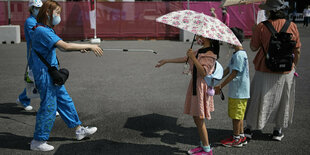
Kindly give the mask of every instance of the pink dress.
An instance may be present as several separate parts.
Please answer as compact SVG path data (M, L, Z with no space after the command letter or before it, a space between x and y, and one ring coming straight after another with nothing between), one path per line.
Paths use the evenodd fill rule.
M208 87L202 76L197 72L197 87L196 85L197 91L197 95L195 96L191 95L193 94L193 88L192 83L193 79L191 79L188 87L184 108L184 113L193 116L197 116L202 119L206 118L207 120L211 119L211 114L209 113L214 111L214 109L213 96L208 96L206 92ZM198 60L200 63L204 68L206 70L207 74L211 74L214 68L215 61L216 59L216 55L211 52L206 52L208 53L202 53L198 55ZM189 63L191 72L193 72L193 62L190 58L188 62Z

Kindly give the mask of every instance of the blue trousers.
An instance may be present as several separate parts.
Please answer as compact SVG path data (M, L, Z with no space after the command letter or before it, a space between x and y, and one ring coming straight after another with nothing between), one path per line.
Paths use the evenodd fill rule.
M81 124L77 112L75 108L74 103L66 90L64 85L60 86L55 86L52 82L51 78L48 72L43 69L40 73L35 75L35 79L36 85L40 94L41 101L40 103L40 107L37 113L36 120L35 130L34 135L34 139L40 141L45 141L49 139L49 135L52 129L55 120L56 114L56 109L62 118L69 128L73 128Z
M19 99L21 103L24 107L26 107L30 105L30 99L27 97L26 92L26 87L23 92L19 95Z

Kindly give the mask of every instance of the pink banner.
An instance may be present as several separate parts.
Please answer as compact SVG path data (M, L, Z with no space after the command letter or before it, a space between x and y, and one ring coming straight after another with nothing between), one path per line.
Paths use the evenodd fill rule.
M170 39L179 40L179 29L156 22L155 19L160 16L176 10L182 10L187 8L187 2L97 2L97 21L97 37L104 39ZM62 11L61 16L62 20L60 24L55 27L55 30L58 35L65 40L78 40L90 38L94 37L94 30L90 28L89 7L88 2L59 2L62 7ZM254 23L253 8L251 4L239 6L228 7L228 12L230 15L230 25L239 27L244 30L246 35L251 35L251 27ZM21 25L21 31L22 39L24 39L24 34L23 27L25 20L29 17L28 2L11 1L11 25ZM210 8L215 7L218 18L222 19L221 9L219 8L220 2L190 2L190 9L210 15ZM8 18L7 1L0 1L0 25L8 25ZM257 13L257 5L254 6Z

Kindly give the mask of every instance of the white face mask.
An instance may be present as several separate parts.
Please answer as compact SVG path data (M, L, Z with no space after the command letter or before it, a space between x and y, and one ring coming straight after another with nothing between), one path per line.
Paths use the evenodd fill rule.
M53 18L52 25L54 26L60 23L61 21L61 17L53 14Z
M39 8L34 8L32 12L32 14L34 17L38 17L37 16L39 12Z
M197 39L197 44L202 46L204 43L204 41L200 38Z

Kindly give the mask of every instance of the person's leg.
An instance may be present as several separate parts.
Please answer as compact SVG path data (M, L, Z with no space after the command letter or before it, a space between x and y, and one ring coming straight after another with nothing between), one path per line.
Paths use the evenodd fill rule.
M30 105L30 100L27 96L26 91L26 87L23 92L19 95L17 103L18 102L20 102L21 105L26 108L26 107Z
M38 141L47 141L54 122L55 121L56 113L56 97L55 90L53 93L52 91L47 89L46 93L43 94L42 91L40 92L41 98L40 107L37 113L36 119L36 123L34 135L34 139Z
M205 123L205 120L195 116L193 118L197 128L199 135L202 145L201 147L202 147L205 152L210 152L212 151L208 140L208 134Z
M245 100L241 99L228 98L228 114L231 119L232 119L233 131L233 136L230 137L221 141L222 145L229 147L233 147L231 146L238 147L242 147L242 144L240 134L242 130L242 134L243 133L243 129L240 128L242 128L241 125L243 126L244 112L245 112L246 104Z
M244 132L244 127L243 122L245 121L241 120L240 121L240 127L239 125L240 132L240 136L241 142L244 146L245 145L248 143Z
M40 78L40 81L36 82L38 91L39 89L41 102L40 103L40 107L37 113L36 119L36 123L35 128L33 140L31 142L30 148L31 150L44 151L50 151L54 149L54 147L50 145L49 145L45 142L49 139L49 135L52 129L54 121L55 121L56 109L56 92L55 87L51 82L50 77L47 72L43 72Z
M77 127L82 123L79 119L77 112L75 108L74 103L66 90L65 86L59 86L61 87L57 87L56 95L57 99L57 110L62 118L69 128L73 128Z
M275 120L275 125L273 133L273 139L279 141L281 141L284 137L284 135L282 131L282 128L284 128L288 127L291 122L292 124L293 113L294 109L295 97L295 85L294 70L290 73L282 76L283 79L285 79L280 82L284 85L283 87L282 94L279 95L281 95L281 99L279 103L279 107L277 110Z
M240 131L241 120L234 119L232 120L233 124L233 134L236 136L240 136L240 133L241 129Z
M82 140L85 137L94 134L97 130L97 128L95 127L85 127L81 126L82 122L79 119L77 112L75 108L74 103L65 88L65 86L61 86L59 87L58 87L56 95L57 95L57 110L62 118L69 128L75 128L77 141L78 140Z
M240 135L240 126L241 120L236 119L232 119L233 129L233 136L231 136L228 138L221 141L222 145L228 147L242 147L242 145Z
M243 124L243 120L240 120L240 127L239 125L240 134L244 134Z
M199 117L194 116L193 119L194 117L194 121L196 125L200 139L202 142L203 146L207 146L209 145L208 136L207 130L206 128L204 119L200 119Z

